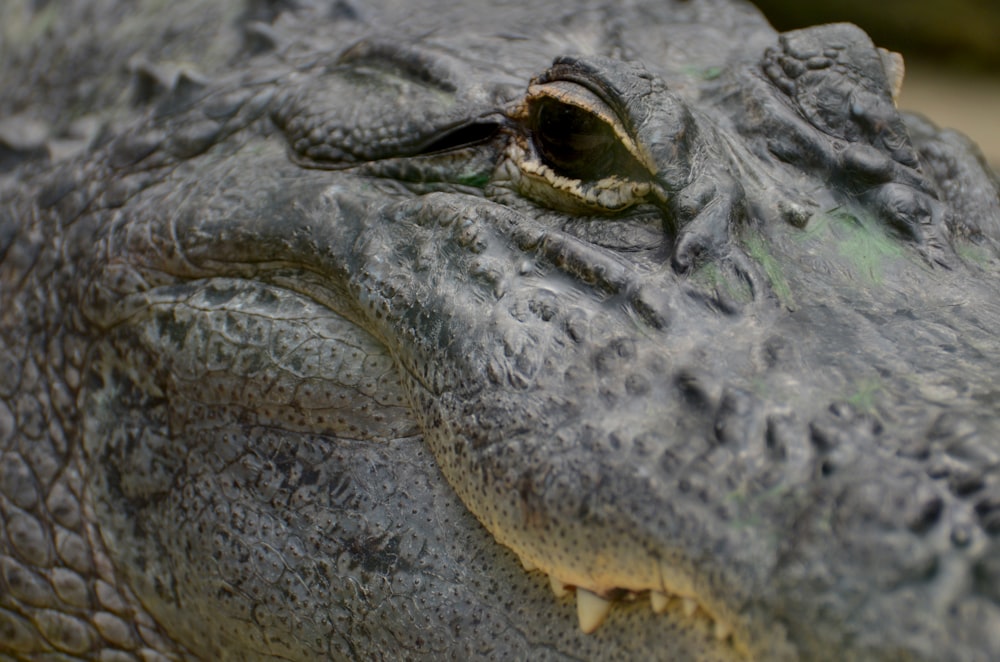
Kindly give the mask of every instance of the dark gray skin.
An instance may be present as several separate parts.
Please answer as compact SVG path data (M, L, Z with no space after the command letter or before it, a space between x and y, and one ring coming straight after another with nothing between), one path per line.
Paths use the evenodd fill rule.
M894 110L899 62L850 25L821 27L778 36L749 5L699 0L638 4L587 2L560 10L421 1L399 8L343 4L293 9L173 4L157 16L122 17L111 2L33 18L48 21L48 49L8 19L6 89L0 246L0 659L809 659L995 659L1000 656L1000 465L998 184L968 140ZM74 28L88 20L101 40Z

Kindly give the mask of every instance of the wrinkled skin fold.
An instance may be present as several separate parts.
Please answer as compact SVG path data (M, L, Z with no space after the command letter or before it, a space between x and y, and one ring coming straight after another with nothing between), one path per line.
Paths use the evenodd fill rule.
M988 660L1000 657L1000 340L998 181L966 138L895 110L903 63L852 25L824 26L778 35L749 4L715 0L615 4L584 0L562 9L423 1L400 8L337 2L288 7L255 2L138 7L127 15L110 0L58 11L15 2L2 12L0 55L16 65L3 72L0 138L0 655L18 659L503 659L838 660L843 659Z

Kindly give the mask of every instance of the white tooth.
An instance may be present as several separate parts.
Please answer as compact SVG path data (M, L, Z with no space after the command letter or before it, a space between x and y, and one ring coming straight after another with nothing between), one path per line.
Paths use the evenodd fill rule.
M695 584L692 577L686 572L681 569L669 565L665 563L661 563L660 570L661 581L664 588L675 595L691 597L698 595L695 589Z
M666 594L656 591L650 591L650 600L653 611L658 614L662 613L667 609L669 598Z
M588 634L594 632L603 623L611 608L611 602L591 592L577 587L576 594L579 623L582 631Z
M687 617L692 617L695 613L698 607L698 605L696 601L690 598L681 598L681 604L683 612Z
M896 104L902 88L905 74L905 63L902 55L898 53L879 48L878 50L886 76L890 85L893 103Z
M716 638L721 641L727 640L732 633L732 628L728 624L721 621L715 621L714 630Z
M553 576L549 575L550 585L556 597L560 599L566 597L569 593L569 585L565 584Z

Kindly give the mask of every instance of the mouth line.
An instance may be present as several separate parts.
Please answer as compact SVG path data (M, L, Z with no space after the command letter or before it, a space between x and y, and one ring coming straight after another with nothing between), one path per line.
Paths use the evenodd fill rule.
M742 655L747 655L747 647L737 634L735 625L708 607L692 587L690 581L681 579L672 585L663 580L661 587L637 589L624 588L600 589L579 577L574 580L563 580L569 574L562 574L559 569L542 568L524 556L518 555L523 568L528 572L540 572L546 576L555 598L561 601L575 599L579 625L582 632L589 634L596 632L605 622L615 604L625 604L648 600L650 607L655 614L662 614L692 627L704 628L721 644L729 646Z

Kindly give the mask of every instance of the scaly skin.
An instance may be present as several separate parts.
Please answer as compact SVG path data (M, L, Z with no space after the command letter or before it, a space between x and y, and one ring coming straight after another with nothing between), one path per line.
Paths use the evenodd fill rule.
M749 5L707 0L636 4L588 2L560 10L423 0L400 8L343 4L283 10L260 3L139 7L134 14L105 1L60 12L7 4L0 55L19 65L3 71L0 177L0 659L925 659L991 660L1000 654L1000 405L997 400L1000 207L997 181L965 139L894 110L900 63L852 26L828 26L777 36Z

